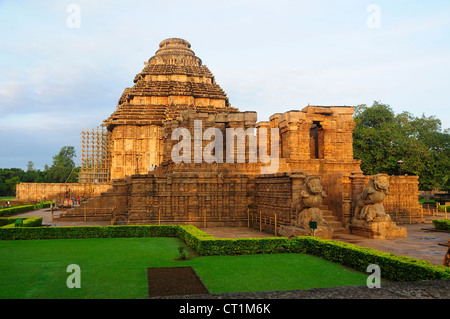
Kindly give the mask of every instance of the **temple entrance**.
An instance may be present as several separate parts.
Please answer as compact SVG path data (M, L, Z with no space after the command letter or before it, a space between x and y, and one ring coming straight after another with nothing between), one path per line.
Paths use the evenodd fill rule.
M323 159L324 157L324 138L323 129L319 121L314 121L310 129L310 158L313 159Z

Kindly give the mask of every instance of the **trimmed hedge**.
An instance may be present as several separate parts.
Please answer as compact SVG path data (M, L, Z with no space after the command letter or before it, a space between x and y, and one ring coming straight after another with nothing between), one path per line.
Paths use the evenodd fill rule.
M30 211L35 209L35 205L18 205L20 206L16 206L0 209L0 216L10 215L18 213Z
M29 217L25 218L9 217L11 218L4 217L0 217L0 227L6 228L10 228L15 227L15 221L18 219L22 219L23 223L22 227L40 227L42 224L43 218L41 217Z
M128 225L124 226L73 226L51 227L28 227L0 228L0 240L22 240L45 239L76 239L99 238L116 238L139 237L177 237L178 226L157 226L153 225L149 226L145 225Z
M36 204L19 205L0 209L0 216L11 215L19 213L26 212L38 209L47 208L51 207L49 206L54 202L48 201L46 202L40 202Z
M432 222L435 228L439 230L441 230L450 231L450 220L442 219L438 219L440 220L432 220Z
M327 260L341 264L361 272L366 272L367 267L371 264L376 264L380 266L383 278L395 281L410 281L440 279L450 279L450 268L442 266L433 266L430 262L392 254L333 240L326 240L316 237L296 237L291 240L285 237L225 239L218 239L190 225L179 226L175 225L128 225L126 226L104 226L46 227L36 227L0 228L0 239L7 240L34 239L67 239L100 238L147 237L178 237L198 253L203 256L219 255L262 254L288 252L314 255Z
M296 237L291 242L290 248L292 252L302 253L314 255L330 261L335 262L359 271L366 272L367 267L371 264L375 264L380 267L383 278L395 281L411 281L441 279L450 279L450 268L443 266L434 266L428 261L420 260L403 256L398 256L393 254L351 244L332 240L326 240L315 237Z

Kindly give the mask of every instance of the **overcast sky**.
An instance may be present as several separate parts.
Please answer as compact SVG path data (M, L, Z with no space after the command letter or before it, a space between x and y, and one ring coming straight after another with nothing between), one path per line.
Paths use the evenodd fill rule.
M0 0L0 168L25 168L30 160L39 169L52 164L52 158L64 145L73 145L80 151L82 129L97 127L113 112L124 89L132 86L135 75L143 69L145 61L154 55L161 41L170 37L184 38L192 44L191 48L215 76L217 82L226 92L232 105L243 111L258 111L258 120L267 120L271 114L301 109L309 104L322 105L352 106L380 101L390 105L396 113L407 111L416 116L435 116L441 120L443 129L450 128L450 1L397 0L385 1L342 0L336 1L265 0L179 1L60 0L48 1ZM82 160L79 152L76 161Z

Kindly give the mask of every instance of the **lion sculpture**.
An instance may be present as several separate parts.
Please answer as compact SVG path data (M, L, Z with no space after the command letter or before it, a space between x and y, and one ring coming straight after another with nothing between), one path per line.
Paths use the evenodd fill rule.
M320 207L323 203L323 199L327 196L322 187L321 182L322 177L318 176L308 176L305 181L305 187L300 193L300 204L297 210L297 226L309 227L309 221L316 221L318 225L328 226L323 217Z
M389 176L386 174L379 174L372 176L370 180L362 193L358 198L356 202L354 214L354 218L367 221L391 221L390 216L385 213L383 204L382 203L386 197L389 193Z

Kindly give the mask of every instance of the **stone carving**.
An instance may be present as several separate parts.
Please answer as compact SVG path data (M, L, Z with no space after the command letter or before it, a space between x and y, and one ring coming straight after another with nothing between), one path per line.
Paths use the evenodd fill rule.
M372 176L368 184L361 195L358 198L356 202L354 218L367 221L382 221L387 222L392 220L389 215L385 213L383 202L387 195L389 195L389 176L386 174L376 174L378 175Z
M354 215L351 221L350 230L351 228L352 233L372 238L382 239L389 238L407 237L406 227L397 227L395 222L392 221L390 216L385 211L383 204L383 202L389 193L389 176L386 174L378 174L371 177L363 192L358 197L356 201Z
M300 201L297 210L296 214L297 218L296 222L296 226L302 227L309 228L309 222L314 221L318 223L318 225L323 225L328 226L323 217L320 207L322 206L323 200L326 196L326 194L323 190L321 183L321 176L308 176L305 180L305 185L304 189L300 192Z
M315 236L327 239L331 239L333 232L333 230L329 224L324 220L321 208L323 205L323 199L327 196L323 189L321 184L322 178L321 176L309 176L305 178L305 185L300 192L299 201L296 208L296 220L294 226L289 226L285 227L280 230L281 235L286 237L297 236L309 236L313 233L310 227L310 222L312 221L317 223L317 229L314 230L314 236Z

